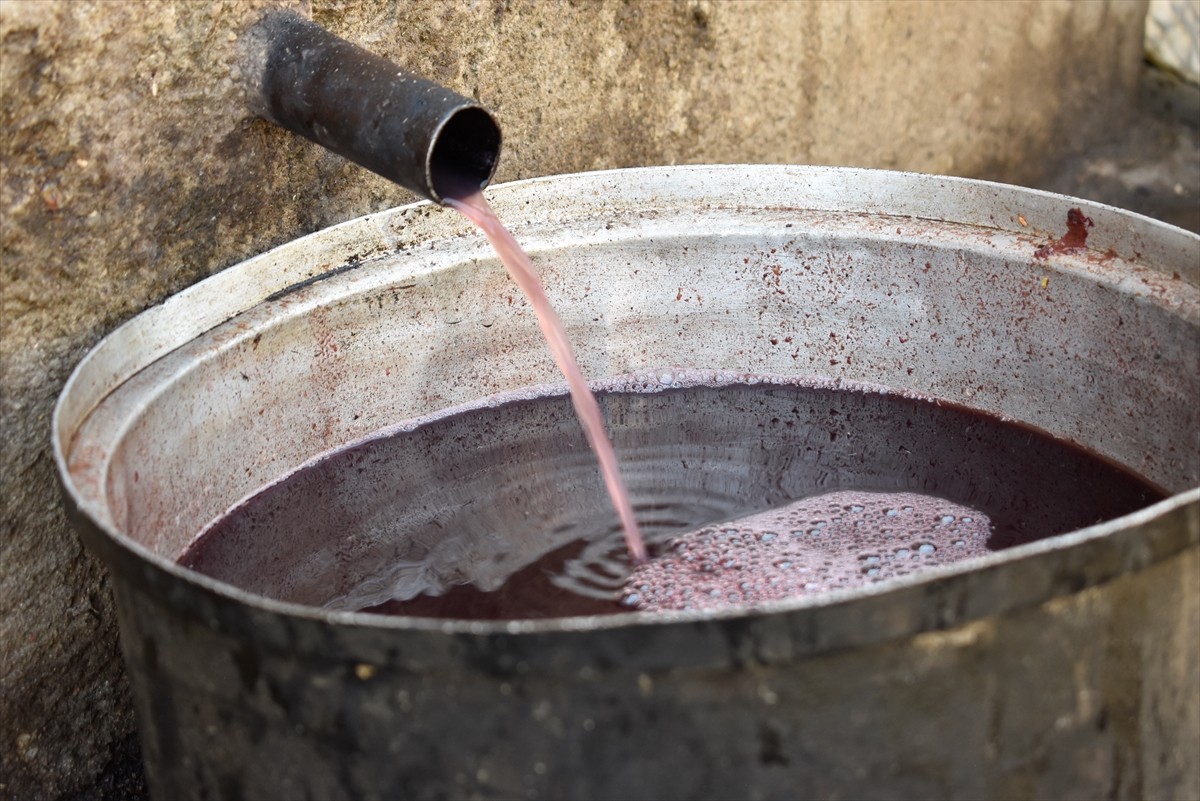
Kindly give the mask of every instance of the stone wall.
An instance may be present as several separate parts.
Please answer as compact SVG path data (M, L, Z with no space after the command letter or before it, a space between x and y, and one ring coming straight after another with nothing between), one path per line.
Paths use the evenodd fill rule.
M93 786L114 757L127 753L133 725L104 570L81 547L62 516L48 442L51 408L71 368L96 340L130 316L227 265L323 226L411 200L406 192L245 114L237 75L238 35L267 3L256 0L185 1L4 0L0 16L0 505L0 797L56 798ZM501 120L506 140L496 181L579 170L686 162L783 162L872 166L1034 183L1060 158L1080 151L1128 108L1141 65L1143 2L806 2L650 2L313 0L296 6L335 32L487 104Z

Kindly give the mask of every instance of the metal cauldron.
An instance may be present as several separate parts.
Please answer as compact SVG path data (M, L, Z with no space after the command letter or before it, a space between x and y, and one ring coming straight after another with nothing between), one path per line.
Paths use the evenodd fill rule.
M245 495L317 454L402 419L555 377L535 325L484 242L457 216L426 202L364 217L298 240L207 279L121 326L84 358L62 393L54 418L54 450L75 525L111 571L151 788L157 798L374 798L1195 797L1200 791L1200 655L1200 237L1128 212L1062 196L969 180L864 170L776 166L661 167L554 177L495 187L490 200L539 262L589 375L614 375L667 364L864 381L917 390L1035 425L1121 462L1174 493L1168 500L1120 519L869 589L721 616L624 615L515 623L384 618L271 601L175 566L174 559L204 525ZM1086 249L1033 255L1063 234L1071 207L1094 220ZM784 349L759 334L786 327L793 341Z

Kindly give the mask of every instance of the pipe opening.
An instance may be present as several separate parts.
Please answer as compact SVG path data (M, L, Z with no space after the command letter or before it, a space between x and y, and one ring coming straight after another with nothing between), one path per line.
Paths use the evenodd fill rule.
M454 111L436 134L429 154L428 173L434 201L440 203L447 197L461 197L487 185L491 180L498 162L501 137L499 126L491 114L481 107L473 106Z

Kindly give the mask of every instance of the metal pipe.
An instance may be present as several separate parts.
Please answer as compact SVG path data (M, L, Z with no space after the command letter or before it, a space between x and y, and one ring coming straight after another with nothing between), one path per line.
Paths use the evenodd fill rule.
M493 116L477 102L407 72L391 62L338 37L293 12L273 10L265 14L243 37L243 62L248 104L255 113L435 202L488 184L498 162L501 132Z

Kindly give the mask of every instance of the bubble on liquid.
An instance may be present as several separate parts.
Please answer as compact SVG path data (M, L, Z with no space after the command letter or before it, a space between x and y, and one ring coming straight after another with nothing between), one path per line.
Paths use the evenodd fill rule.
M627 581L623 602L641 610L710 609L767 602L872 584L987 553L986 543L991 529L990 519L982 513L938 498L911 493L877 493L861 491L840 491L804 499L770 511L699 529L676 538L657 558L636 568ZM893 543L898 537L909 544L898 547Z

